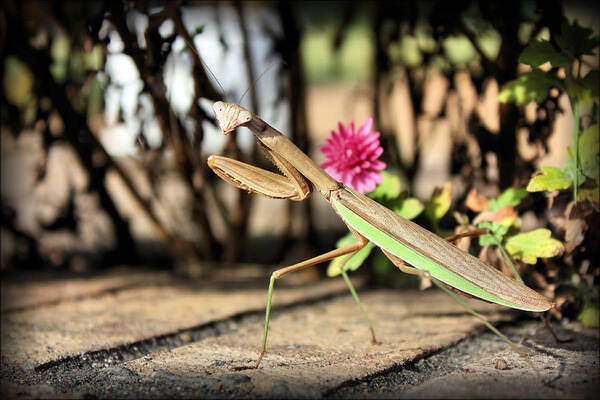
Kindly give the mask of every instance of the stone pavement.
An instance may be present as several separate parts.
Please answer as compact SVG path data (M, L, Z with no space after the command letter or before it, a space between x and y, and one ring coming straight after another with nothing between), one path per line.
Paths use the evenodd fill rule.
M259 369L234 372L231 367L254 364L260 349L268 273L254 267L223 271L211 282L184 281L164 272L146 272L119 270L95 277L9 281L2 284L1 378L3 396L24 398L105 397L111 398L186 397L232 398L293 397L297 398L462 397L503 397L590 398L599 382L598 332L571 323L558 329L560 335L574 337L572 343L556 344L545 329L535 332L539 324L494 305L474 301L470 302L516 341L522 340L531 350L531 361L553 387L543 385L529 365L439 290L375 290L362 292L361 297L374 324L378 343L372 346L369 331L342 279L325 279L315 282L307 281L302 274L291 275L277 282L267 352Z

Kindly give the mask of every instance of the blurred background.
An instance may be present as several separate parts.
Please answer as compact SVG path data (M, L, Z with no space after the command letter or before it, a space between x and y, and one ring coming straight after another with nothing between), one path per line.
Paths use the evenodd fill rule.
M274 167L258 152L252 134L244 128L226 137L218 130L211 106L217 99L241 104L287 135L319 164L326 159L317 149L338 125L373 117L384 149L382 159L411 195L423 200L445 182L452 182L452 199L459 209L471 188L493 198L507 188L524 186L541 165L564 166L573 130L573 118L566 95L554 89L541 104L532 102L524 107L496 100L501 87L527 69L519 63L519 55L531 37L550 39L565 17L598 31L599 12L593 2L525 1L484 2L408 1L247 2L197 1L172 2L130 1L49 2L4 0L0 17L1 91L1 273L27 270L94 271L122 265L171 269L194 276L207 275L222 266L243 263L287 265L331 249L347 229L319 194L302 203L265 199L225 185L205 164L209 154L222 154L274 171ZM587 62L598 69L598 50ZM440 224L450 230L454 223L451 215Z

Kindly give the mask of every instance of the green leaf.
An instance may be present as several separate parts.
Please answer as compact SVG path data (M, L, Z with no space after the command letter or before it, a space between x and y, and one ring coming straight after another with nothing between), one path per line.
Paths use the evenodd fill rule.
M489 210L496 211L501 208L510 205L514 207L518 206L523 198L529 194L525 188L514 189L516 188L509 188L506 190L495 199L490 200Z
M479 59L479 54L469 39L464 35L453 35L451 36L447 36L442 42L442 47L447 58L453 65L463 65Z
M598 37L592 37L593 29L581 27L576 20L571 24L565 19L561 24L561 33L556 36L556 41L560 48L565 51L573 57L578 58L583 55L593 55L593 50L598 44Z
M591 108L593 105L594 99L592 96L592 88L586 85L583 80L574 79L568 82L567 89L570 95L578 100L581 105L587 107Z
M524 263L535 264L538 258L544 258L553 257L561 254L564 249L563 244L558 240L551 238L551 232L547 229L541 228L528 232L515 235L506 239L506 249L513 257L521 259Z
M600 325L600 307L598 303L590 302L585 302L584 307L577 319L586 327L598 328Z
M518 106L523 106L532 101L539 103L543 101L547 96L549 90L553 87L562 87L561 82L554 78L549 74L537 68L523 74L515 80L510 81L504 85L498 96L498 100L503 103L510 102L515 102Z
M600 71L596 70L591 70L583 79L583 84L591 90L591 95L597 102L599 95L599 88L600 84L599 73Z
M599 141L599 133L600 135L598 124L594 124L587 128L581 135L579 139L580 161L581 172L587 177L591 179L597 179L599 175L599 158L598 160L600 142Z
M8 56L4 62L4 66L3 87L6 100L17 107L21 108L25 107L31 98L34 80L34 76L29 67L29 66L16 57L12 56Z
M544 166L542 169L542 174L534 176L529 182L526 189L528 192L551 191L562 189L566 189L570 187L572 183L572 181L565 172L557 168L549 166Z
M578 320L586 327L598 328L600 325L600 305L596 302L587 299L584 303L583 309L579 315Z
M599 203L600 201L600 187L596 186L592 188L584 188L580 187L578 191L577 198L577 200L583 202L588 201L594 203Z
M425 202L425 213L428 219L434 224L442 218L446 214L450 207L451 203L451 183L445 182L442 188L435 188L430 199Z
M484 221L477 225L478 228L486 228L490 230L490 232L479 236L479 242L480 246L492 245L496 245L502 242L504 236L508 231L510 227L509 225L505 225L495 221L494 222Z
M414 198L406 198L400 197L391 203L391 209L396 213L404 218L411 220L417 216L423 211L424 207L422 203L418 199Z
M573 182L575 177L575 173L577 173L577 178L578 186L582 185L585 182L586 178L582 173L580 168L576 168L575 163L575 158L572 147L567 147L567 152L569 156L564 166L563 171L567 179L571 182ZM580 160L581 156L580 154ZM581 160L580 161L581 166Z
M367 196L375 200L391 200L395 199L400 195L401 191L401 181L399 177L391 174L386 171L381 171L383 178L383 182L376 186L375 190L367 194Z
M534 38L529 41L527 46L520 55L519 62L534 67L541 65L548 61L551 63L553 67L557 67L570 61L570 58L556 50L549 41L539 40Z
M354 271L360 267L371 252L374 246L370 241L365 246L350 258L345 265L347 271ZM339 275L341 273L341 269L343 265L343 262L349 255L343 255L334 259L329 263L327 271L327 276L332 277ZM356 242L356 237L350 232L342 237L336 244L337 248L339 248L352 244Z

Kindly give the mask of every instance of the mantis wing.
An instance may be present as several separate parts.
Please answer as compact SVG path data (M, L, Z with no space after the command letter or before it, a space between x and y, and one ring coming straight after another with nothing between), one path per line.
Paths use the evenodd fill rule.
M475 257L463 251L416 224L403 218L371 199L349 188L335 192L329 200L347 224L381 248L419 269L428 271L433 277L459 290L484 300L514 308L529 311L545 311L552 307L552 303L541 295L511 278Z

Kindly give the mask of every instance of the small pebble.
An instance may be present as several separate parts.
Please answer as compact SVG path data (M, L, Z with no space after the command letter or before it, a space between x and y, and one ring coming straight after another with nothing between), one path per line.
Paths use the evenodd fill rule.
M495 366L494 364L495 369L502 370L507 370L508 368L508 366L505 360L503 359L497 359L495 362Z

